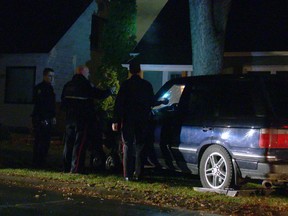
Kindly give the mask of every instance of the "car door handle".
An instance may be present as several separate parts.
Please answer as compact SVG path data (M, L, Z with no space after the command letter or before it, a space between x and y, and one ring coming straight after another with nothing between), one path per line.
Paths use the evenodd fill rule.
M202 127L202 131L205 132L212 130L212 128L210 127Z

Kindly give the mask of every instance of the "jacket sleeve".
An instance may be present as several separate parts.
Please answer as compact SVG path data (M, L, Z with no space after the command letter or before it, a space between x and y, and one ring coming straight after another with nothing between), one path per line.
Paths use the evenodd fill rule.
M112 96L112 93L110 89L104 90L102 90L94 86L94 84L90 83L90 97L96 99L104 99L110 96L111 94Z
M125 107L125 85L122 85L120 88L115 101L114 110L113 122L117 123L121 123L122 120Z
M92 98L99 99L104 99L108 97L112 94L110 90L111 89L104 90L98 89L100 88L93 87L92 90Z
M151 84L150 83L149 92L149 96L150 106L151 108L154 104L154 100L155 101L153 88Z

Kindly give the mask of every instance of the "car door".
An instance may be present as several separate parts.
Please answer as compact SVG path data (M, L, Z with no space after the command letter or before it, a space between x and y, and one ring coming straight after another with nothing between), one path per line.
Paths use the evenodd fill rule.
M170 143L170 147L173 157L176 161L181 170L186 171L192 171L192 173L198 173L198 156L199 150L203 145L210 144L213 132L213 101L215 100L214 95L213 86L214 88L213 82L211 82L200 80L199 82L195 82L188 85L186 87L181 98L178 109L179 111L180 120L178 124L174 124L180 128L175 128L174 130L178 131L178 137L173 139L173 142Z
M171 151L171 146L173 142L179 142L179 132L180 134L179 127L180 129L179 123L180 117L178 107L181 95L186 85L179 83L181 84L173 84L173 83L165 86L159 91L157 101L163 101L165 100L169 103L165 104L161 104L157 106L153 107L152 111L153 115L154 139L154 148L155 152L160 164L164 167L172 169L178 169Z

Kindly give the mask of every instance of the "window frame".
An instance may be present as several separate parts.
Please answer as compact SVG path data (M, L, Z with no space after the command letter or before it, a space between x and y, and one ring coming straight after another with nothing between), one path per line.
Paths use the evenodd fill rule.
M288 65L244 65L243 68L243 74L251 73L252 72L256 73L258 72L263 73L267 72L266 73L274 74L279 73L288 72Z

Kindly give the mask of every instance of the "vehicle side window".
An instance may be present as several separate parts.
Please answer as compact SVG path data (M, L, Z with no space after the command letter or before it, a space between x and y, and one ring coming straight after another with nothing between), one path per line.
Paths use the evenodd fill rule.
M225 118L253 117L256 116L255 109L253 103L254 100L253 97L252 87L250 83L246 82L238 82L234 81L236 82L230 82L222 83L217 95L218 95L215 106L216 108L216 117Z
M214 96L214 86L212 83L204 82L206 83L201 82L203 83L194 83L188 88L187 86L187 89L185 93L181 99L181 106L180 108L182 113L186 120L187 120L192 123L193 122L197 122L209 119L213 116L214 112L213 102L215 97Z
M170 108L173 107L177 107L181 97L183 91L185 87L185 85L176 85L178 84L171 86L171 88L170 88L161 95L157 100L158 101L168 100L168 103L166 104L161 104L157 106L153 107L153 112L157 112L161 110L165 110Z
M266 86L266 99L268 102L269 106L273 113L275 115L278 117L287 118L288 114L288 91L286 90L287 86L287 79L283 78L282 80L273 80L267 81L265 82Z

